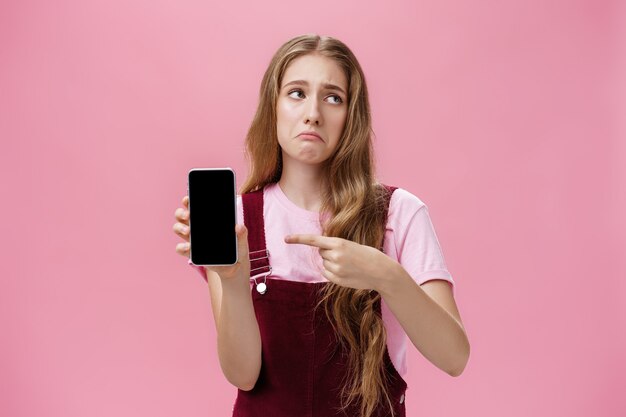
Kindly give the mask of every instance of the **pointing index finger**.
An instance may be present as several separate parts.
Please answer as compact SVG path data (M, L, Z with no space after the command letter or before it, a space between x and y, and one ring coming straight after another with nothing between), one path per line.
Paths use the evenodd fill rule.
M320 235L304 234L285 235L285 242L293 244L303 244L311 246L315 246L324 249L332 249L332 237L322 236Z

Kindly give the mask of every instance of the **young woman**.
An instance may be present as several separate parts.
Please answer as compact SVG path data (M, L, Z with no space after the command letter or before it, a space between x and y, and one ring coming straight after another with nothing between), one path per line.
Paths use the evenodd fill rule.
M336 38L305 35L288 40L275 54L263 78L258 108L245 142L251 171L237 198L239 262L233 266L207 268L191 264L208 282L217 333L219 361L225 377L239 389L233 409L233 416L405 416L406 336L429 361L452 376L461 375L469 356L469 344L454 298L454 282L448 270L425 204L407 190L377 183L374 172L368 94L363 71L350 49ZM176 245L177 253L189 257L188 197L183 197L183 208L176 209L174 231L187 242Z

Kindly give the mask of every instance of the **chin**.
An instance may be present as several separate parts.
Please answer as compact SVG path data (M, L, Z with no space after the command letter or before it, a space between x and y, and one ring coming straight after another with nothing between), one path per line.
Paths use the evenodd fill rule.
M324 153L322 149L313 149L307 146L308 147L298 147L295 149L288 149L286 152L285 148L282 148L283 162L288 159L296 163L302 164L313 165L318 165L326 161L331 155Z

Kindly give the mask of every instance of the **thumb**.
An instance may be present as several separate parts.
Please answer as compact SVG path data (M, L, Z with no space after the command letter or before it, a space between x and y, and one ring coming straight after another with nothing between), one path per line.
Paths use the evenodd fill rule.
M237 224L235 229L237 238L240 258L246 257L244 258L249 258L248 235L248 230L244 224Z

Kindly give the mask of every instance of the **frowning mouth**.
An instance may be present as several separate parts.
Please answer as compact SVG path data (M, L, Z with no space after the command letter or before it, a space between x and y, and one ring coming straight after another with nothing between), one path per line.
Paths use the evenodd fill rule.
M323 140L320 135L316 132L312 131L304 131L306 132L302 132L297 136L303 139L310 140L318 140L323 141Z

